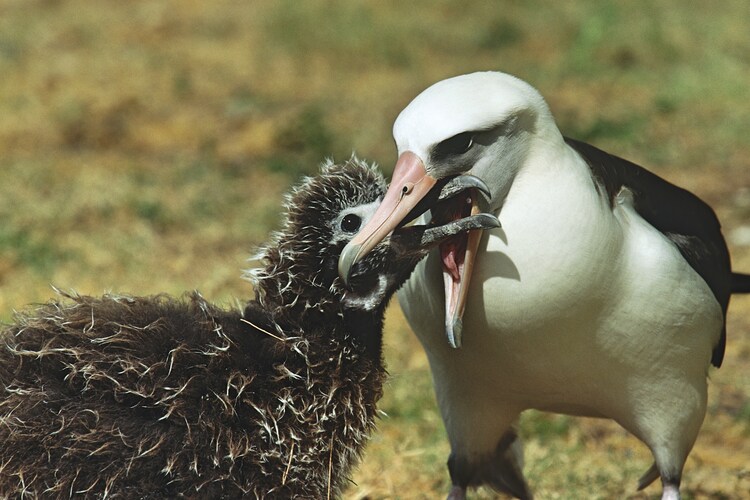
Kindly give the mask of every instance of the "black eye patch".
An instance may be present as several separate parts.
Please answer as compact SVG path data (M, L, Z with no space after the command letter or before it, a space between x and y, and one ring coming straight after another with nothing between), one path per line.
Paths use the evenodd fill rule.
M344 216L340 223L340 227L342 231L349 233L353 233L357 231L360 227L362 221L360 217L354 214L348 214Z
M432 152L432 157L437 160L444 159L466 153L473 146L475 133L470 131L461 133L442 141L435 146Z

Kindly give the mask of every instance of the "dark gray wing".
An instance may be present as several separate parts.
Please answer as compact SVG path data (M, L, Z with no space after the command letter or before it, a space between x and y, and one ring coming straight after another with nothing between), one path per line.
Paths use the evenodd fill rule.
M732 276L731 287L731 291L733 294L737 293L741 293L745 294L750 293L750 275L748 274L732 272Z
M672 184L653 173L633 163L605 152L586 143L567 138L566 142L588 163L597 189L613 203L616 195L623 186L633 191L635 209L642 217L674 243L690 266L705 280L721 307L725 317L732 289L732 277L729 253L717 218L710 206L688 191ZM718 343L714 348L711 361L714 366L719 367L723 359L726 342L726 322Z

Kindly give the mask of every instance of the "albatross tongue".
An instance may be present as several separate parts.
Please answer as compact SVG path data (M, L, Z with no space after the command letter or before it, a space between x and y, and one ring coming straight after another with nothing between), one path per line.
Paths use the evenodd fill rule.
M451 281L456 283L461 281L460 270L464 262L466 246L466 235L460 235L446 242L440 247L441 251L441 258L446 279L451 278Z

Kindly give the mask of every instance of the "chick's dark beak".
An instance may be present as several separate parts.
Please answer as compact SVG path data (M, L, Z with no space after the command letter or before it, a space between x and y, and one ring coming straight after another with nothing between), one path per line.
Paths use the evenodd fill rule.
M452 237L473 230L486 230L501 227L500 221L493 214L479 213L460 219L451 221L441 225L415 225L396 229L391 236L391 246L402 256L412 255L417 256L423 256L432 248Z

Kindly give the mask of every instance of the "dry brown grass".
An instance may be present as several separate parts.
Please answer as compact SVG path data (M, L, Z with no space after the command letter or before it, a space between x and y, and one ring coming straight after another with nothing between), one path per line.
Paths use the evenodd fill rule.
M502 69L531 81L547 96L563 131L649 166L707 199L723 219L737 269L750 270L750 149L746 141L750 43L746 34L747 4L741 0L702 5L679 2L492 2L323 0L264 2L173 0L128 1L40 0L0 0L0 317L9 319L11 310L50 296L49 283L94 295L109 290L142 294L200 288L207 297L225 303L252 293L238 277L251 250L277 224L281 194L298 175L312 171L325 154L345 159L352 150L389 168L394 156L389 127L399 110L419 91L439 78L479 69ZM447 492L447 445L436 409L425 357L394 304L386 328L387 358L392 375L381 407L390 415L382 420L349 494L354 498L433 498ZM527 473L539 498L646 498L659 488L635 496L634 481L651 462L645 448L611 423L531 413L521 423L527 446ZM728 350L723 369L713 372L708 417L686 469L684 491L693 498L742 498L750 489L750 298L737 298L730 309ZM484 490L474 498L494 498Z

